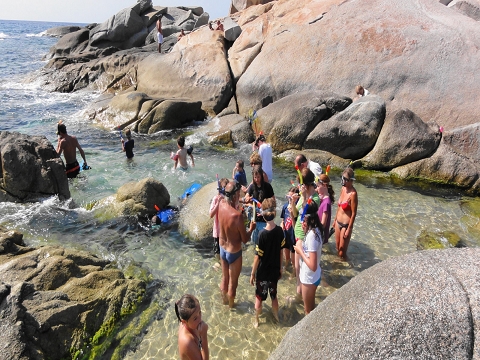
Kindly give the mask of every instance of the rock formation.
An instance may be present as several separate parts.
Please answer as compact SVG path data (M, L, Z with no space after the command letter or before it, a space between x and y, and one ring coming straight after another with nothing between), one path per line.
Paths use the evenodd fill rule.
M0 201L10 201L15 202L32 201L54 195L58 195L60 199L66 199L70 198L70 194L67 177L65 173L63 162L50 142L43 136L31 136L14 132L0 131Z
M480 249L449 249L422 251L384 261L362 272L317 305L316 309L288 331L280 344L268 359L390 359L394 358L411 359L475 359L480 356L478 327L480 315L480 267L478 263Z
M244 117L254 108L259 116L253 124L253 132L263 131L277 153L292 149L330 152L330 158L337 156L369 169L390 170L393 176L443 182L479 193L477 161L479 150L476 131L479 117L480 57L477 50L480 46L479 22L475 21L477 1L395 0L372 0L361 3L340 0L318 1L311 0L287 1L233 1L225 32L208 29L202 8L155 8L146 0L121 12L106 22L65 35L51 51L52 58L44 70L44 78L53 90L72 91L86 87L114 93L118 96L89 113L106 127L117 126L147 133L178 126L202 116L202 112L191 110L190 105L201 103L201 110L212 116L219 114L219 130L211 135L212 143L230 146L250 138L239 118L233 118L233 112ZM167 38L183 28L192 32L172 44L171 52L160 55L155 51L153 16L163 12L162 22ZM334 93L344 104L333 111L328 101L322 104L320 94ZM188 109L189 115L173 121L167 114L166 105L176 109ZM352 103L355 87L358 83L370 90L370 95ZM143 48L132 48L139 38L146 39ZM230 128L233 121L238 128ZM442 136L450 138L440 142Z
M77 250L69 250L54 246L35 248L26 246L20 233L0 229L0 328L0 340L2 347L1 359L61 359L85 356L94 351L95 346L101 344L122 318L135 311L136 307L147 300L145 282L140 280L126 279L119 269L108 266L110 262Z

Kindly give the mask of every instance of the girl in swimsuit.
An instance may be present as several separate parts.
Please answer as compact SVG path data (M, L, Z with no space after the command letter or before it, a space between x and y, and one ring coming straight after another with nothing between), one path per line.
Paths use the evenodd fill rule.
M208 325L202 321L200 303L193 295L185 294L175 304L175 311L180 324L178 332L178 344L180 359L185 360L189 359L208 360L209 358L208 339L207 337Z
M339 257L346 259L346 255L352 232L353 226L357 212L358 200L356 189L353 186L354 176L354 172L352 168L346 168L342 175L342 188L338 203L338 207L334 224L335 230L336 247Z

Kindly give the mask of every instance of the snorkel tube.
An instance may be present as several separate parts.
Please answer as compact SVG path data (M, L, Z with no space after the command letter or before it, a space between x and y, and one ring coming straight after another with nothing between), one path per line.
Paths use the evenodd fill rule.
M312 202L313 201L312 196L310 196L307 201L307 203L304 208L301 216L301 221L303 222L305 216L309 206Z
M329 170L330 171L331 170L331 166L329 165L327 165L326 170L325 172L328 177Z
M303 185L303 178L301 174L301 172L298 166L296 165L295 164L295 168L297 172L299 177L300 185Z

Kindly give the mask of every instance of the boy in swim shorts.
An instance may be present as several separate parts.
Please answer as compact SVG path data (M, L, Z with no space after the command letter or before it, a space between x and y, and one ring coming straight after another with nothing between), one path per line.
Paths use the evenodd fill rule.
M266 300L269 292L272 303L272 309L275 319L279 322L278 313L277 284L281 277L282 261L281 250L287 246L282 228L274 223L274 219L276 215L276 203L274 198L267 198L262 203L262 210L263 216L267 224L265 228L260 232L257 244L255 250L255 256L250 279L250 284L256 287L256 296L255 309L256 311L254 323L255 329L259 324L259 317L262 311L262 302Z
M194 167L195 166L194 161L193 154L192 156L193 148L194 147L189 146L186 150L185 147L185 138L184 136L180 136L177 140L177 144L178 148L177 152L175 154L171 153L171 159L174 160L175 164L174 165L174 169L176 169L178 164L181 170L188 170L187 155L191 157L190 158L192 162L192 167Z

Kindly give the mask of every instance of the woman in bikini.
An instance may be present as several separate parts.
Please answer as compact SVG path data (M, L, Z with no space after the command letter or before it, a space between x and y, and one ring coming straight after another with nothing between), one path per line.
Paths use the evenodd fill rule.
M193 295L185 294L175 304L175 311L180 324L178 332L178 344L180 359L185 360L189 359L208 360L209 358L208 340L207 336L208 326L202 319L201 314L201 310L199 302Z
M357 192L353 186L354 176L354 172L352 168L346 168L342 174L342 189L339 198L338 207L335 220L335 230L336 246L338 254L341 258L346 259L347 257L347 250L351 237L353 226L357 212L358 201Z

